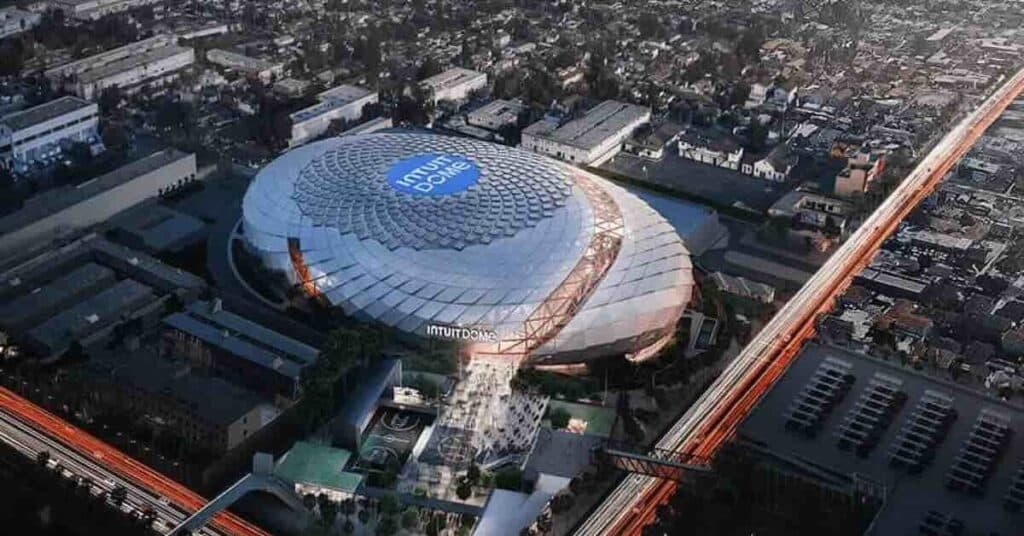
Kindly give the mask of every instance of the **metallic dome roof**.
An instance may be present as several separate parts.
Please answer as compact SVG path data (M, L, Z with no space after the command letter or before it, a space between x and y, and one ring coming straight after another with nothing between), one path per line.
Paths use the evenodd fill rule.
M361 239L375 238L391 249L405 246L417 249L443 248L460 250L468 245L489 243L498 238L514 235L520 229L532 227L562 206L571 192L569 179L563 169L534 154L459 138L425 135L382 134L377 136L380 143L369 145L351 137L313 158L299 173L292 196L300 211L318 225L332 226L343 233L353 232ZM431 196L406 193L381 180L396 163L406 158L424 155L454 155L466 159L478 168L479 180L454 195Z
M496 333L503 351L514 348L553 362L584 359L595 353L633 352L670 332L690 297L692 278L689 254L671 225L646 204L622 188L577 168L528 152L484 142L425 133L387 132L323 140L288 152L264 168L252 181L243 203L244 236L249 247L268 267L285 273L293 283L356 316L378 321L410 333L426 336L433 326L472 327Z

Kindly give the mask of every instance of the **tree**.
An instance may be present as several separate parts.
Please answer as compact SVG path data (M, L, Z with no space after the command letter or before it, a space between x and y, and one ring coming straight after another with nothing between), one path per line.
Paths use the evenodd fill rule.
M741 59L745 61L757 60L760 49L763 43L763 31L760 27L756 26L744 31L738 40L736 46L736 54Z
M456 494L459 499L464 501L468 499L472 494L472 486L466 479L462 479L456 488Z
M436 59L428 56L419 66L416 72L416 80L422 80L443 72L443 67Z
M381 519L379 524L377 526L377 535L382 536L391 536L397 532L398 527L394 517L387 515Z
M638 19L637 24L638 29L642 37L646 39L651 39L659 37L664 33L664 29L657 15L649 11L644 11Z
M478 483L481 475L480 469L475 463L471 463L470 467L467 469L466 480L472 484Z
M102 131L101 135L104 145L108 149L122 154L126 149L128 145L128 135L125 129L121 124L112 122L106 124Z
M379 508L382 513L387 516L397 514L400 507L400 503L397 496L393 493L384 494L380 499Z
M106 88L101 92L98 104L103 115L110 115L119 109L119 107L123 99L123 96L120 90L117 86L113 86Z
M758 152L765 149L769 131L768 127L756 119L751 122L749 134L750 141L749 146L750 150L754 152Z
M556 429L563 429L567 427L571 416L565 409L559 408L554 408L549 412L548 416L551 422L552 427Z
M418 527L419 523L417 512L412 508L407 508L402 513L401 522L402 527L407 530L412 531Z
M0 43L0 76L16 76L20 75L24 65L25 47L23 43L20 39L8 39Z

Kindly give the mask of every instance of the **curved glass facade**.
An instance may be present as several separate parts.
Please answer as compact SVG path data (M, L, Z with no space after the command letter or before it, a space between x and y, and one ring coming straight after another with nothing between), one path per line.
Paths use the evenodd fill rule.
M329 139L288 152L262 170L250 186L243 203L243 225L248 246L271 268L285 272L293 283L351 314L422 336L462 332L438 327L464 327L488 334L488 353L520 352L541 363L563 364L614 353L640 354L672 329L690 298L692 279L690 256L672 226L638 198L603 179L539 155L486 142L421 133L391 132Z

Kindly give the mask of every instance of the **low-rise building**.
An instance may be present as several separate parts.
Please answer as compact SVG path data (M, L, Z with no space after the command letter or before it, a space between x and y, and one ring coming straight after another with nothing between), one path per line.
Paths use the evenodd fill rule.
M117 88L127 93L135 92L144 85L153 86L165 83L175 78L180 70L193 64L195 60L194 50L190 47L177 46L177 37L167 34L159 35L47 70L45 75L55 87L69 91L85 99L95 99L107 88Z
M678 142L678 151L680 157L702 163L734 170L740 170L745 150L731 137L723 136L710 137L689 131L681 136Z
M664 156L665 148L673 143L680 136L680 128L676 125L669 123L663 123L657 126L648 124L637 128L631 136L624 141L623 146L624 150L635 155L653 160L661 160Z
M0 10L0 39L6 38L23 32L29 30L38 25L41 19L41 14L28 11L14 7L7 7Z
M583 166L597 165L611 158L621 150L623 143L633 132L636 128L650 120L651 112L650 108L616 101L608 100L591 109L582 117L562 125L546 120L538 121L522 131L521 147L542 154Z
M67 145L77 142L103 147L98 134L99 112L97 104L76 97L66 96L20 111L3 116L0 120L0 155L5 165L17 171L21 171L31 164L45 159L57 157Z
M798 163L799 157L784 144L780 144L774 148L764 157L749 164L741 164L741 171L752 176L774 182L784 182L788 180L791 172Z
M517 101L512 101L497 99L467 114L466 118L466 122L471 125L493 131L498 131L505 127L516 125L519 117L525 108L523 104Z
M862 147L851 154L848 158L847 165L836 177L834 187L835 195L846 197L866 192L871 183L880 177L885 167L884 151L872 150Z
M284 64L251 57L238 53L221 49L211 49L206 52L206 59L213 64L257 78L266 84L275 76L281 75L284 71Z
M891 297L918 301L928 286L927 282L888 271L871 268L866 268L855 277L854 282L859 285Z
M290 450L279 459L273 471L274 475L292 484L296 493L300 496L324 494L333 501L341 501L352 497L363 480L362 474L345 470L352 456L351 451L303 441L299 441L294 444Z
M65 16L81 20L95 20L111 14L123 12L134 8L158 3L162 0L56 0L53 6L64 12Z
M0 328L30 354L42 358L59 356L76 344L85 347L127 335L123 329L118 336L118 327L129 326L134 330L156 325L163 313L165 304L172 299L185 300L195 298L206 286L198 277L165 264L143 253L112 243L93 234L71 243L33 256L3 256L0 260L13 262L13 268L0 273Z
M194 449L216 456L222 455L245 441L278 417L282 412L265 397L220 378L193 374L185 363L166 360L142 350L130 353L119 352L94 356L78 368L88 394L86 399L109 411L126 416L152 428L158 433L181 437Z
M163 320L162 354L186 359L196 368L211 371L224 378L270 396L279 396L291 401L299 397L304 371L312 365L319 355L317 349L223 309L220 300L192 303L185 311L172 314Z
M774 218L795 219L802 224L822 229L828 228L841 233L845 230L848 221L847 217L852 208L848 202L817 193L797 190L788 193L781 198L768 209L768 215Z
M358 122L362 117L364 106L378 102L378 92L364 88L350 85L341 85L322 92L317 96L320 102L289 115L292 123L291 137L289 143L290 148L301 145L326 133L333 122L340 121L347 123Z
M427 78L419 82L420 87L425 91L433 102L443 101L452 101L456 102L466 100L472 92L487 87L487 74L463 68L453 68Z
M162 190L177 185L180 181L194 180L196 176L195 155L172 149L166 149L80 184L49 190L27 200L22 208L0 219L0 254L45 246L50 241L104 221L117 213L158 195Z

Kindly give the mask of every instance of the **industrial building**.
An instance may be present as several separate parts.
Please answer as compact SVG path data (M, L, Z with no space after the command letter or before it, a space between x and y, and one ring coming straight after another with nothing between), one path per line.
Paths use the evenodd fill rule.
M292 401L299 396L304 371L313 364L319 354L316 349L224 309L220 300L194 302L185 311L173 314L163 319L162 354L186 359L195 369L212 371L219 376L270 396L280 396Z
M297 495L302 496L309 494L318 495L323 494L337 502L352 498L363 481L363 474L346 470L352 455L350 451L319 444L302 441L298 441L278 460L273 472L275 476L293 485Z
M83 20L95 20L108 15L123 12L138 7L159 3L160 0L57 0L51 4L56 8L62 10L67 17Z
M420 81L419 85L426 91L433 102L444 101L452 101L456 102L465 100L472 92L487 87L487 74L463 68L453 68Z
M651 108L608 100L588 111L583 117L561 125L551 120L541 120L523 130L520 144L522 148L582 166L595 166L611 158L621 150L623 142L630 136L637 127L649 122L651 115Z
M55 238L66 236L101 222L120 212L159 194L161 190L175 185L182 181L195 179L196 171L195 155L172 149L166 149L83 183L49 190L27 200L22 208L17 211L0 218L0 254L42 247Z
M17 112L0 117L0 156L6 166L16 171L23 171L32 163L44 161L58 157L66 146L76 142L103 146L98 134L99 112L97 104L76 97L66 96Z
M212 49L206 52L206 59L215 65L242 73L259 79L265 83L269 82L273 76L283 74L284 64L275 63L258 58L254 58L228 50L218 49Z
M96 99L106 88L117 88L127 93L132 93L143 85L159 85L175 77L180 70L193 64L195 60L194 49L177 45L177 37L169 34L160 34L153 37L46 70L45 75L56 88L72 92L85 99Z
M165 303L174 295L183 300L197 297L206 285L197 277L167 265L143 253L123 247L93 235L89 235L66 246L23 259L4 258L15 263L14 267L0 273L0 329L32 354L43 358L61 355L75 344L86 346L105 339L119 326L131 322L154 325L159 321Z
M526 107L521 103L516 101L510 101L498 99L491 102L467 114L466 120L468 124L493 131L497 131L504 127L516 125L520 115Z
M323 135L334 121L355 122L361 118L363 109L366 105L378 102L378 95L376 91L350 85L341 85L322 92L316 96L320 102L289 115L292 123L291 137L289 143L291 147L295 147Z
M670 224L636 196L592 174L528 152L474 140L420 133L387 132L335 138L306 145L277 158L255 177L243 201L244 236L248 246L270 269L281 272L310 296L340 308L352 316L380 322L417 337L461 340L479 354L518 356L545 365L579 364L598 356L624 355L637 360L648 358L670 338L689 298L693 283L689 253Z

